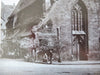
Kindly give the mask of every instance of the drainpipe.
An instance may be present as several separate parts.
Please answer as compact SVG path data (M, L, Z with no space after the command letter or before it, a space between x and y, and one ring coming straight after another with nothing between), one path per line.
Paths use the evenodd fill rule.
M98 15L98 19L99 31L99 51L100 49L100 0L99 1L99 6Z
M58 46L57 44L58 56L58 62L61 62L60 53L60 47L59 42L59 38L60 34L59 36L60 31L59 33L59 28L57 28L57 42Z

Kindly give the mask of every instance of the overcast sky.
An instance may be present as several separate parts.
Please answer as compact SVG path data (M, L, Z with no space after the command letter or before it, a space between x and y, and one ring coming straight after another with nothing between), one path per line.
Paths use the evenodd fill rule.
M13 5L15 2L15 6L17 4L19 0L1 0L4 4L11 5Z

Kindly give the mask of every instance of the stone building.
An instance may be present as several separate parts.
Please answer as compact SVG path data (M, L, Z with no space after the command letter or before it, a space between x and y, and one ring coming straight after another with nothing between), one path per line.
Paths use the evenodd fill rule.
M11 28L12 28L15 36L16 34L16 37L22 37L20 34L24 35L27 32L34 33L35 38L34 39L34 44L33 44L37 51L44 50L42 49L49 50L47 49L52 50L53 53L57 53L53 55L53 56L57 58L61 58L61 60L100 60L100 50L99 52L100 42L99 40L100 36L100 13L99 15L100 9L100 4L99 0L36 0L36 1L34 0L26 2L23 0L19 1L23 3L19 3L19 5L20 7L20 4L25 5L25 8L23 8L24 6L18 8L18 5L16 8L13 14L10 16L9 21L10 23L12 18L17 20L14 20L13 24L9 25L8 23L8 29ZM28 6L26 6L23 2L27 3ZM30 35L28 35L23 36L26 37ZM15 27L15 31L14 29ZM9 27L10 26L12 27ZM57 56L54 56L55 55Z
M8 21L6 25L7 29L6 40L8 40L7 43L8 41L7 46L8 44L7 50L10 51L8 50L12 50L16 53L17 51L17 55L20 56L24 56L26 53L25 52L33 47L32 41L35 37L34 34L32 34L31 30L33 26L38 24L41 20L41 19L43 16L43 0L29 0L31 1L27 0L20 0L18 4L15 9L10 16L9 15Z
M60 51L61 54L60 55L62 60L67 60L71 59L76 60L99 60L100 58L99 43L100 45L99 37L100 39L100 32L99 27L100 29L100 22L99 24L100 18L100 14L97 13L100 12L100 4L99 0L93 0L89 1L85 0L58 0L51 6L49 12L48 10L46 14L45 13L45 17L42 22L41 22L37 25L39 26L33 27L33 32L35 32L36 32L38 40L38 42L43 44L44 43L40 41L43 40L48 41L48 43L46 43L46 46L49 46L50 44L54 46L53 43L56 43L57 45L57 40L59 41L60 49L57 51ZM34 30L37 28L37 30L35 31ZM39 47L41 45L40 43ZM58 38L59 36L59 40ZM44 45L45 47L45 44Z

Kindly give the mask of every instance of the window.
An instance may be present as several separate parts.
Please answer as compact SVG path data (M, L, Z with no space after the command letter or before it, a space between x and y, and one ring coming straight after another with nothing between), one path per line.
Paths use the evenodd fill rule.
M72 34L74 35L78 35L82 34L83 35L88 34L88 20L87 13L87 9L83 2L80 0L73 6L72 10L71 15L72 13Z
M78 60L86 60L89 58L87 57L88 51L88 14L87 9L85 5L82 0L77 0L76 4L73 6L71 13L72 15L71 14L72 28L72 54L73 54L75 59Z
M82 22L82 11L80 6L79 8L78 4L76 7L73 7L72 14L72 26L73 24L72 29L75 31L82 31L83 30L82 25L83 27Z

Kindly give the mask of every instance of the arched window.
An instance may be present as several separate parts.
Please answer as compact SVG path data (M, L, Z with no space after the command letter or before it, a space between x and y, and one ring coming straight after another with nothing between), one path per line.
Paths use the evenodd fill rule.
M82 16L83 18L82 9L79 5L77 5L73 7L72 14L72 29L75 31L82 31L83 29L83 28L82 25L83 27L82 20L83 22L82 18L83 20Z
M72 16L71 18L72 24L72 43L73 47L72 45L73 51L72 49L73 52L71 53L75 54L78 60L82 59L80 60L86 60L87 59L87 55L86 55L88 52L88 22L87 9L85 5L82 0L77 0L76 4L74 5L71 12ZM76 51L76 54L75 53Z

